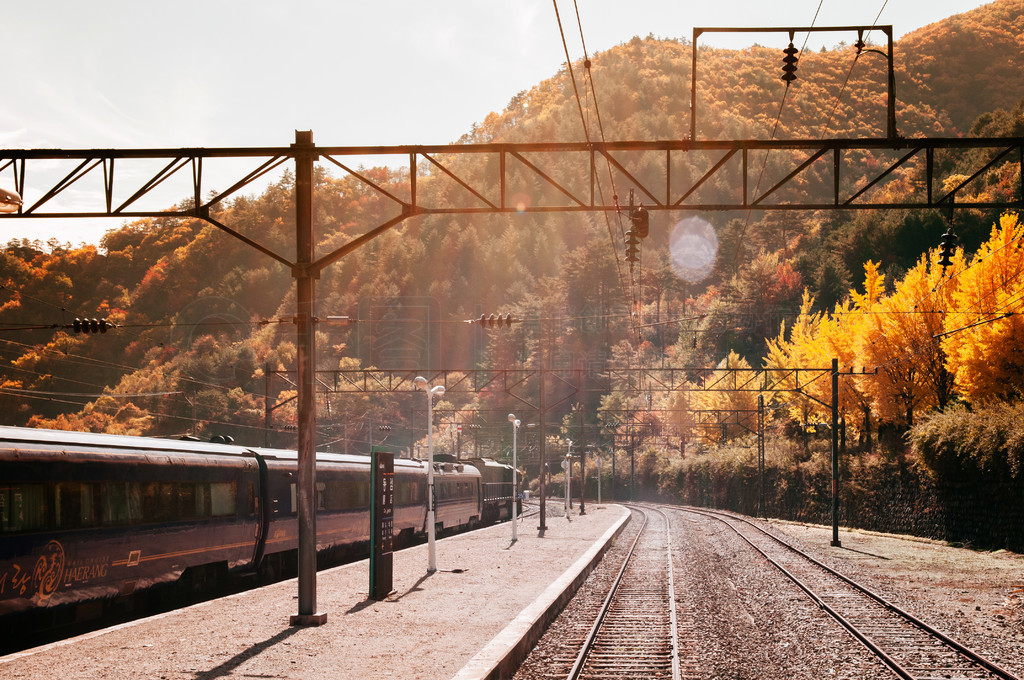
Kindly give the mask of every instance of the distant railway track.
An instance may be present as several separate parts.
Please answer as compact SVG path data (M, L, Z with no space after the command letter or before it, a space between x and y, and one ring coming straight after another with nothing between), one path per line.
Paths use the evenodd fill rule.
M744 518L722 512L690 508L675 508L679 512L697 514L723 523L779 570L875 655L899 677L908 680L928 680L940 678L954 678L1020 680L1016 676L878 595L859 583L830 568L771 533Z

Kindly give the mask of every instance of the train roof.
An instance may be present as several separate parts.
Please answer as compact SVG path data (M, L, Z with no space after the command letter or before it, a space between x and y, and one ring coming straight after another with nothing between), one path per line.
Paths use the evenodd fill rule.
M293 450L239 446L241 445L179 439L157 438L84 432L0 426L0 446L31 446L74 447L98 451L146 453L155 454L230 455L251 457L252 452L269 459L286 460L297 460L298 454ZM342 454L317 451L317 461L366 465L370 458L364 455ZM395 464L412 467L424 467L426 462L396 458Z
M480 457L482 458L477 458L463 459L463 462L469 462L475 465L482 465L486 467L498 467L511 469L511 465L494 460L495 459Z

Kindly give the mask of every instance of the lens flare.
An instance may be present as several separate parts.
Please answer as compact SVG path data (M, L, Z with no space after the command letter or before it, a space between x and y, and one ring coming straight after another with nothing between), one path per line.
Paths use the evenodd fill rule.
M713 226L701 217L690 217L677 222L670 235L669 246L672 266L677 276L690 283L699 282L711 274L716 261L718 245L717 235Z

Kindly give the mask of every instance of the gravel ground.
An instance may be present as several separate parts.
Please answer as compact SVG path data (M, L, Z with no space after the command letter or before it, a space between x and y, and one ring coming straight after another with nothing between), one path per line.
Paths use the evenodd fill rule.
M841 547L830 547L831 527L771 521L768 526L823 562L881 594L892 602L1017 675L1024 678L1024 621L1021 598L1024 587L1024 556L1006 551L984 552L954 547L936 541L860 531L840 531Z
M850 678L867 680L887 676L888 672L882 664L865 655L862 646L776 569L757 555L729 529L717 521L693 515L676 515L673 531L678 620L688 633L681 655L688 678L715 679L733 678L790 679Z
M690 514L671 513L674 519L672 535L682 677L703 680L734 679L781 680L833 678L872 680L894 676L826 613L813 604L807 596L718 521ZM1024 624L1020 616L1024 557L1007 553L982 553L911 538L845 531L840 536L843 547L830 547L830 528L770 521L770 528L831 566L867 586L1024 678ZM518 671L516 680L545 679L554 659L570 654L584 613L593 601L605 597L601 584L604 572L614 571L640 523L636 520L629 527Z

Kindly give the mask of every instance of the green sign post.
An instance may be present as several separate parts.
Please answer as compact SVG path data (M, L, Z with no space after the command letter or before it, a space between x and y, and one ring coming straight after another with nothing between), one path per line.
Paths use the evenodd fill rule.
M371 499L370 530L370 598L380 600L387 598L393 591L393 533L394 479L394 453L373 449L371 455Z

